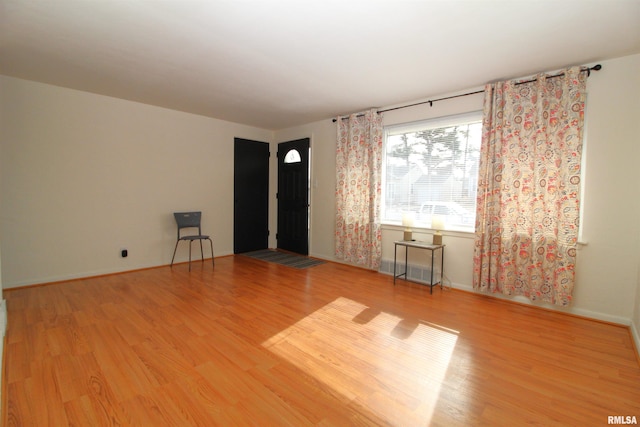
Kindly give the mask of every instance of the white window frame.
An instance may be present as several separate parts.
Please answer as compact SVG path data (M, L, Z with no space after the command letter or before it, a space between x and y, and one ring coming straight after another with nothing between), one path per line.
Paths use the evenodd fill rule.
M386 212L387 182L387 140L389 136L415 132L428 129L440 128L473 122L482 122L482 111L474 111L469 113L457 114L413 122L390 125L384 127L384 147L382 177L382 185L381 218L382 224L393 225L403 225L403 219L399 218L387 218ZM411 223L413 228L425 228L429 229L433 228L430 220L423 220L423 218L417 218L411 213L407 213L405 223ZM472 224L467 225L453 224L446 224L444 229L455 231L473 233L475 226L475 212L472 212L474 220Z

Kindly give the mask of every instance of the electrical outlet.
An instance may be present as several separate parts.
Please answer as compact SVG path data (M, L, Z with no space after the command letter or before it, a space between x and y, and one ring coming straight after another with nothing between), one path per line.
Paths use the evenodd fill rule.
M128 250L126 249L122 249L121 252L121 257L126 258L128 255Z

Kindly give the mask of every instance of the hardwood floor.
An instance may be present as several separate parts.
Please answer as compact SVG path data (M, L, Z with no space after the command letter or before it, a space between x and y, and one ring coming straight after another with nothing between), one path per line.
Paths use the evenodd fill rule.
M607 426L609 416L640 416L640 370L628 328L582 319L454 290L429 289L419 285L400 282L394 287L392 277L334 263L298 270L240 256L217 258L214 270L209 263L194 262L190 274L185 264L103 277L7 291L8 322L4 383L4 426L214 426L352 426L395 425L399 426L540 425Z

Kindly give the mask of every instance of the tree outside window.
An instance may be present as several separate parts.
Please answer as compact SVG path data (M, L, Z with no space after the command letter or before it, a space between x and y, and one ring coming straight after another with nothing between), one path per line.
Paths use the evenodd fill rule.
M383 221L387 223L398 223L404 215L411 215L415 220L416 225L430 227L433 215L438 215L444 220L447 229L466 231L473 231L475 224L475 214L477 179L482 123L479 115L472 116L458 116L432 121L395 126L386 130L385 155Z

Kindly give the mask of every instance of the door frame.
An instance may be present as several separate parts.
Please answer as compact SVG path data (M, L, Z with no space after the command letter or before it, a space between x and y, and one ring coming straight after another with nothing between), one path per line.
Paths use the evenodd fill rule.
M301 250L294 250L294 251L305 255L309 254L311 239L311 137L305 137L277 143L277 157L276 186L277 190L276 197L276 222L277 226L276 241L276 247L286 250L290 250L287 243L281 246L281 234L282 230L281 215L281 200L279 193L281 190L281 166L284 162L283 156L285 156L288 151L287 146L296 146L296 144L301 144L305 147L306 167L304 176L306 196L305 217L305 247Z

